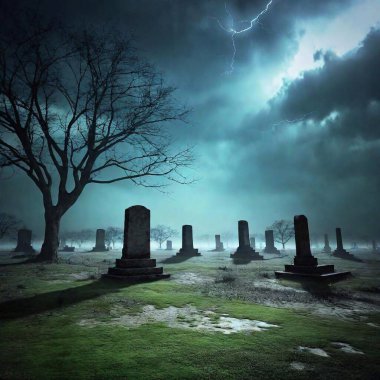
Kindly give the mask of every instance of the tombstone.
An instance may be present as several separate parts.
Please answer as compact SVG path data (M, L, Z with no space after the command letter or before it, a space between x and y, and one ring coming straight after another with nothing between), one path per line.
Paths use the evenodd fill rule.
M250 245L252 249L255 249L255 237L251 237L250 240Z
M105 278L117 279L129 282L136 282L169 278L170 274L163 274L163 267L156 267L156 260L150 258L150 210L142 206L136 205L125 210L124 235L124 240L121 259L117 259L115 267L108 269L108 273L102 276Z
M172 247L172 242L171 240L167 240L166 243L166 250L170 250L174 249Z
M105 245L105 230L103 229L97 229L96 232L96 244L94 248L91 250L94 252L101 252L108 251L108 250Z
M223 242L221 242L221 236L218 234L216 234L215 237L215 249L211 250L213 252L221 252L225 250Z
M265 233L265 237L266 245L263 251L264 253L279 254L280 254L280 251L275 247L274 242L274 234L273 230L266 230Z
M32 236L32 231L28 229L20 229L19 231L18 229L17 245L15 249L14 248L14 252L34 253L35 251L31 244Z
M355 256L351 254L343 248L343 244L341 228L336 228L336 236L337 246L336 251L335 249L332 255L334 255L333 256L345 259L357 261L361 261L361 260L356 258Z
M198 249L194 249L193 244L193 235L192 226L190 225L183 225L182 228L182 248L177 252L176 256L184 256L188 257L197 256L201 256L201 253L198 252Z
M73 252L75 251L75 247L73 246L68 246L67 244L60 250L63 252Z
M251 260L262 260L263 256L259 255L250 245L249 232L248 222L241 219L238 223L238 228L239 246L235 252L229 256L234 259Z
M296 244L296 254L293 265L285 265L285 271L276 271L275 273L276 277L296 280L309 279L328 281L336 281L345 278L350 275L350 272L335 272L334 265L318 265L318 260L312 254L310 248L310 241L307 217L303 215L296 215L294 218L295 240Z
M324 247L322 251L322 253L331 253L331 250L332 252L330 245L329 247L329 243L328 234L324 234Z

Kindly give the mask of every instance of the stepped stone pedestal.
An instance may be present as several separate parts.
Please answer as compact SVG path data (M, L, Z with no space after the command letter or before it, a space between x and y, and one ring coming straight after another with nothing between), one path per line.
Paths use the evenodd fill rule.
M170 274L163 274L163 267L156 267L156 260L150 258L150 210L142 206L133 206L125 210L124 241L121 259L117 259L115 267L108 269L108 273L102 276L105 278L120 280L128 282L138 282L164 279L170 277Z
M17 245L13 252L15 252L34 253L35 251L31 244L32 236L32 231L27 229L19 229L18 232Z
M285 265L285 271L276 271L275 273L276 277L294 280L310 279L314 280L334 282L345 278L351 274L350 272L335 272L334 265L318 265L318 260L311 254L308 224L307 218L303 215L298 215L294 217L295 238L296 244L296 254L293 265Z
M278 254L280 254L280 251L275 247L274 242L274 231L272 230L266 230L265 233L265 237L266 245L263 251L263 253Z
M91 250L94 252L103 252L108 250L105 245L105 230L103 229L97 229L96 232L96 244L94 248Z
M199 251L193 247L193 235L192 226L190 225L183 225L182 228L182 248L177 252L176 256L184 256L188 257L197 256L201 256L201 253L197 252Z
M250 245L249 232L248 222L241 219L238 223L238 227L239 245L235 253L231 254L230 257L236 260L250 261L253 260L262 260L263 256L259 255Z

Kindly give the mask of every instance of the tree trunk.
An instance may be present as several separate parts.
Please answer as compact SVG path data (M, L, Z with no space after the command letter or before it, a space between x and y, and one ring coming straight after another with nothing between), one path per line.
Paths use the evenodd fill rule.
M283 249L284 251L285 249L285 243L282 243Z
M59 229L61 216L53 209L45 209L45 230L44 241L40 253L37 257L37 261L43 261L56 262L58 258L59 234Z

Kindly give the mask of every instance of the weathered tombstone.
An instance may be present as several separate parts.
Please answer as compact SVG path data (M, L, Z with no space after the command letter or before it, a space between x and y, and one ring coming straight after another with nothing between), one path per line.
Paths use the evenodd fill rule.
M189 257L194 256L201 256L201 253L197 252L199 251L193 247L193 235L192 226L190 225L183 225L182 228L182 247L176 255L179 256L185 256Z
M251 237L250 240L250 245L252 249L255 249L255 237Z
M274 242L274 234L273 230L266 230L265 233L265 237L266 245L263 251L265 253L271 253L280 254L280 251L275 247Z
M211 250L213 252L221 252L225 250L224 247L223 242L221 242L221 236L218 234L216 234L215 237L215 249Z
M28 229L22 229L18 230L17 242L17 245L13 252L20 252L31 253L35 252L35 251L31 244L32 236L32 231Z
M163 267L156 267L156 260L150 258L150 210L142 206L136 205L125 210L124 237L124 241L121 259L116 259L116 266L108 269L108 273L102 276L106 278L119 279L130 282L153 280L157 280L170 277L170 274L163 274Z
M103 229L97 229L96 232L96 242L95 247L91 250L94 252L103 252L108 250L105 245L105 230Z
M345 259L357 261L361 261L361 260L356 258L355 256L351 254L343 248L343 244L341 228L336 228L336 235L337 247L335 251L334 249L333 256Z
M62 249L61 251L64 252L73 252L75 251L75 247L73 246L71 246L65 245Z
M251 260L262 260L263 256L259 255L250 245L248 221L240 220L238 223L238 229L239 245L235 253L229 256L234 259Z
M167 240L166 243L166 250L170 250L174 249L172 247L172 242L171 240Z
M374 253L378 253L379 251L378 247L377 246L376 240L372 240L372 252Z
M324 234L324 247L322 251L322 253L331 253L331 246L330 248L329 243L328 234Z
M310 245L310 241L307 217L303 215L298 215L294 217L294 223L296 247L296 255L294 258L294 265L285 265L285 271L275 271L276 277L291 279L311 279L332 281L336 281L344 278L351 274L348 272L334 272L334 265L318 265L318 260L311 254Z

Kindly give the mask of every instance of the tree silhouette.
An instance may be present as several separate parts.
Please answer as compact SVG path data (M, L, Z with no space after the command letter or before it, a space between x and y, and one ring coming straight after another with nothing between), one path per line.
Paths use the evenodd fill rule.
M160 250L162 246L163 242L172 237L174 237L178 235L177 231L167 226L163 225L157 225L157 226L151 229L151 239L159 244Z
M273 223L268 229L272 229L274 232L274 237L275 241L282 244L283 249L285 249L285 245L294 235L294 230L293 223L290 221L282 220L278 220Z
M128 180L138 185L158 187L166 185L160 178L183 183L189 182L178 170L183 167L189 166L192 160L190 148L175 150L166 128L171 122L182 121L187 112L182 106L178 106L173 96L174 88L165 86L162 78L153 67L139 58L130 40L124 38L121 33L86 31L71 32L50 24L46 26L37 17L26 22L27 28L17 27L17 22L11 23L8 31L3 28L0 43L0 167L14 167L25 173L33 182L42 194L45 217L45 232L43 244L38 259L52 261L57 260L58 238L61 218L76 202L88 184L106 184Z

